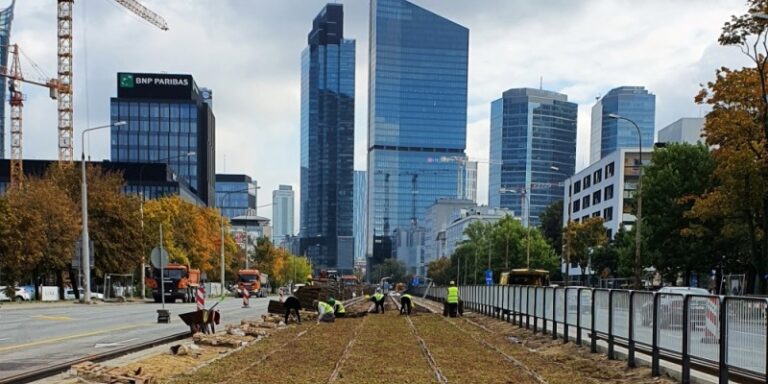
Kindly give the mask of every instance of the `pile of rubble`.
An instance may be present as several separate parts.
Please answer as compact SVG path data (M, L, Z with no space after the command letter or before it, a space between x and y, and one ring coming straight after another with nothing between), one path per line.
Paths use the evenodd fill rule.
M70 376L89 381L94 381L102 383L129 384L148 384L155 383L156 379L151 375L144 374L141 368L134 372L128 373L124 372L118 367L107 367L100 364L89 361L74 365L69 370Z

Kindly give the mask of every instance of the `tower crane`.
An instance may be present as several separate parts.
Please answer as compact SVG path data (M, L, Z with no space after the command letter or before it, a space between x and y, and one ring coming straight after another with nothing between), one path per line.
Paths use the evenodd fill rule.
M25 83L45 87L49 89L51 98L56 100L59 88L58 81L54 79L48 79L43 82L25 79L21 67L19 54L21 53L18 45L14 44L7 47L11 56L11 64L10 68L0 67L0 76L7 78L9 81L9 102L11 109L11 160L10 164L11 186L20 186L23 179L22 132L22 113L25 97L21 90L21 83Z
M59 162L71 164L73 160L73 47L73 8L74 0L57 0L57 45L58 101L58 134ZM134 0L114 0L114 1L158 28L162 30L168 30L167 24L163 18Z

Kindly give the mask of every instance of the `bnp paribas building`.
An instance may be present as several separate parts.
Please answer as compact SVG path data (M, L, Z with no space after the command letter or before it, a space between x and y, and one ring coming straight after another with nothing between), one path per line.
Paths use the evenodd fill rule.
M111 159L115 162L142 163L165 163L184 180L205 204L215 207L215 118L212 109L212 98L210 90L198 87L191 74L117 73L117 97L113 97L110 102L112 123L123 121L127 124L111 127ZM131 191L150 198L157 192L149 185L141 185L142 191Z

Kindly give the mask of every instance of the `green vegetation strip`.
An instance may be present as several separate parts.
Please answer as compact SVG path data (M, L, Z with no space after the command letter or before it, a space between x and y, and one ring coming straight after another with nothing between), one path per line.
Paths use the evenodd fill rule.
M428 314L413 317L413 322L418 330L419 334L425 341L441 370L451 383L496 383L541 384L538 380L493 350L478 342L469 335L456 327L452 326L437 315Z
M371 314L367 316L366 324L362 331L357 338L348 359L342 366L336 383L435 383L436 380L431 368L423 358L419 345L410 330L405 316L400 316L396 311L389 311L384 314Z

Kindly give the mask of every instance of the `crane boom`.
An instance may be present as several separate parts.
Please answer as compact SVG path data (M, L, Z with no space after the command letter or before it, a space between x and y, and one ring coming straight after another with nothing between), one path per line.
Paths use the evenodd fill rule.
M142 18L162 30L168 30L168 26L164 18L142 5L135 0L114 0L119 4Z

